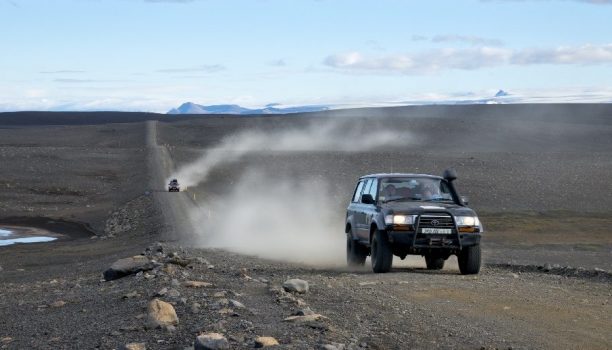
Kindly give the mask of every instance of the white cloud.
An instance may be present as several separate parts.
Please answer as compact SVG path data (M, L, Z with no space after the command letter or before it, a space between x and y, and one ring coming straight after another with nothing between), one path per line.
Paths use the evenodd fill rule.
M592 65L612 63L612 44L602 45L594 45L589 44L576 47L567 46L555 48L545 48L517 50L505 48L492 47L466 48L453 48L435 49L416 53L396 54L381 56L365 56L358 52L341 53L328 56L323 63L327 66L341 70L354 71L390 72L409 74L427 73L450 69L473 70L489 67L508 65L561 64Z

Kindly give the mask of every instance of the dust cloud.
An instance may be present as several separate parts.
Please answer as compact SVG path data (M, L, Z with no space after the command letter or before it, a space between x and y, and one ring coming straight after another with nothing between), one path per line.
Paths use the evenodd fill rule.
M242 177L224 194L191 210L191 220L199 238L196 244L203 247L220 248L235 252L271 259L303 263L320 266L335 266L343 263L345 259L345 242L343 216L345 212L340 213L329 194L334 184L322 177L306 178L270 173L260 166L244 169ZM272 151L299 152L307 158L309 152L362 152L390 145L396 146L409 144L413 138L405 132L381 128L363 128L353 127L346 121L321 121L302 128L266 131L248 131L226 137L215 147L208 149L199 159L179 169L173 176L185 186L194 186L205 181L212 170L227 163L238 162L249 155L262 154Z

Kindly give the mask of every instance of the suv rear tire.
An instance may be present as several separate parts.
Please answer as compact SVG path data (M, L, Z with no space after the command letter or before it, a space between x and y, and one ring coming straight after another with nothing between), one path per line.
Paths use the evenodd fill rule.
M475 245L468 247L464 247L458 255L458 262L460 273L464 275L473 274L478 274L481 266L481 252L480 245Z
M380 230L376 230L373 234L371 246L371 259L373 271L376 273L385 273L390 271L391 269L393 257L392 251L387 236L385 232Z
M426 254L425 258L426 264L428 270L439 270L443 269L445 263L445 259L443 258L436 257L432 256L427 256Z
M347 264L350 267L363 266L367 257L368 253L367 248L359 243L353 239L351 229L346 235L347 243L346 241Z

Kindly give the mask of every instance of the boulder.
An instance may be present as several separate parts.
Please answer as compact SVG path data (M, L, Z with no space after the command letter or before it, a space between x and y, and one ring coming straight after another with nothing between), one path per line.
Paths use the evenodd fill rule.
M175 326L179 324L179 320L174 308L171 304L165 302L158 299L153 299L148 306L148 323L151 328L166 328L169 326Z
M279 343L275 338L271 337L257 337L255 340L255 348L260 348L279 345Z
M300 279L289 279L283 283L283 289L288 292L304 293L308 292L309 288L309 286L308 282Z
M230 348L228 340L221 334L217 333L209 333L207 334L202 334L197 337L194 343L194 350L217 350L228 349Z
M104 279L107 281L115 280L129 275L139 273L137 272L152 270L155 266L154 262L153 262L144 256L136 256L117 260L104 273Z

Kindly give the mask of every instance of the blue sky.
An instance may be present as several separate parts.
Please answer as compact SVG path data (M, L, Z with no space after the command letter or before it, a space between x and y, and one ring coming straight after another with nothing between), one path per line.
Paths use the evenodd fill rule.
M569 95L573 101L612 100L612 0L446 0L417 1L387 0L181 0L0 0L0 111L23 110L138 110L164 112L187 101L205 104L235 103L252 107L273 103L290 104L369 104L421 100L443 100L453 97L490 95L501 89L525 96L550 96L561 101Z

